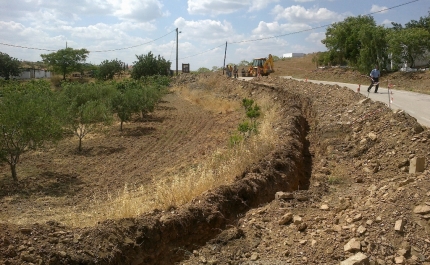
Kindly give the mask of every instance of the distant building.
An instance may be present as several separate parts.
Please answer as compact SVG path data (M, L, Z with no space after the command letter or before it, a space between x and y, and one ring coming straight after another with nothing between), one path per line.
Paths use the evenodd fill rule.
M282 58L294 58L303 57L306 55L303 53L285 53L287 54L283 54Z
M182 67L182 73L189 73L190 71L190 64L184 64L183 62Z
M19 76L12 77L15 79L30 79L37 78L35 79L44 78L50 78L51 76L51 72L43 69L38 69L27 68L23 69L20 69L21 71Z

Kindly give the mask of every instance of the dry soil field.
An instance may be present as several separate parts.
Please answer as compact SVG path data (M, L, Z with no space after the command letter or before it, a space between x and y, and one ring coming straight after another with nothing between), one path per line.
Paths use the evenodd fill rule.
M429 148L430 130L402 111L394 112L381 103L375 103L348 89L280 79L275 76L247 82L230 79L215 73L210 75L181 75L155 111L145 121L138 118L126 125L122 134L118 125L104 128L84 140L84 152L76 152L77 141L72 137L38 151L26 153L18 167L19 184L12 183L7 166L0 167L0 264L340 264L428 264L430 260L430 196ZM260 134L247 136L243 145L230 147L229 140L245 117L241 104L242 98L253 98L262 108L263 116L259 118ZM415 158L425 158L424 172L409 173L410 161ZM350 256L360 261L349 262ZM416 80L410 79L411 87Z

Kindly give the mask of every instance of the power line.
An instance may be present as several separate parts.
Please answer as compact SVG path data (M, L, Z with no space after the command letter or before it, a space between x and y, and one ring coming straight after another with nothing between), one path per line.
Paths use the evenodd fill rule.
M34 50L49 51L57 51L55 50L46 49L40 48L30 47L17 45L2 43L0 41L0 45L2 45L12 47L19 48L30 49Z
M156 39L141 44L128 47L115 49L105 50L93 51L89 51L94 53L105 52L109 52L123 50L139 47L156 41L170 34L176 30L174 30Z
M140 44L128 47L113 49L106 50L102 50L88 51L91 53L97 53L108 52L124 50L139 47L154 42L170 34L176 30L174 30L160 37L153 40L149 41L145 43ZM40 48L25 46L9 44L0 42L0 45L8 46L11 47L27 49L36 50L47 51L56 52L57 50L48 49Z
M184 59L200 55L216 49L220 47L225 45L226 44L222 44L220 45L215 47L200 53L194 55L181 58L179 59Z
M255 39L246 40L233 42L229 42L229 44L238 44L242 43L260 41L264 40L277 38L286 36L305 32L327 27L331 25L332 24L328 24L320 26L293 32L288 33L269 37L266 37ZM369 16L374 14L381 13L385 11L393 9L410 4L416 2L421 1L419 0L413 0L408 2L391 7L383 9L364 15L365 16ZM222 44L222 45L216 47L200 53L186 57L185 58L188 58L203 54L226 44ZM185 59L184 58L180 58L183 59Z
M238 44L242 43L260 41L270 39L278 38L286 36L305 32L327 27L331 25L331 24L324 25L307 29L274 36L255 39L246 40L234 42L229 43L232 44ZM130 49L142 46L156 41L170 34L176 30L176 29L158 38L145 43L128 47L114 49L89 51L95 53L110 52L122 50ZM9 44L0 42L0 45L8 46L11 47L28 49L54 52L58 50L40 48L25 46ZM421 0L413 0L408 2L384 9L367 14L365 16L373 15L374 14L381 13L385 11L393 9L420 1ZM225 44L220 45L215 47L199 53L189 56L181 58L179 59L184 59L197 56L206 53L224 45Z
M279 35L275 36L262 38L258 39L247 40L235 42L231 42L231 44L237 44L241 43L257 41L269 39L277 38L286 36L300 33L326 27L330 26L332 24L328 24L324 25L316 27L311 27L313 28L303 30ZM419 0L413 0L406 3L401 4L391 7L387 8L377 11L364 15L365 16L369 16L373 14L381 13L388 10L393 9L406 5L416 2L421 1Z

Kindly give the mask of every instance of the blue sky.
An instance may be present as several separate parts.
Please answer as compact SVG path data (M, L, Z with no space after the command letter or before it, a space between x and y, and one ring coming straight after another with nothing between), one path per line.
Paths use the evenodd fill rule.
M225 43L228 42L226 63L238 63L243 60L249 61L256 57L266 57L269 53L281 57L285 52L309 53L326 50L321 41L325 37L326 25L342 21L349 16L354 16L372 14L377 24L390 27L392 22L403 24L427 16L430 9L430 0L383 0L379 1L335 0L164 0L77 0L73 1L57 0L0 0L0 51L21 60L41 61L40 54L52 52L66 47L85 48L90 51L87 62L98 64L104 60L119 59L131 65L136 59L135 55L146 54L150 51L172 62L172 69L176 69L176 28L179 28L179 69L182 63L190 63L191 70L196 70L201 67L223 66ZM42 50L14 47L10 45L42 49Z

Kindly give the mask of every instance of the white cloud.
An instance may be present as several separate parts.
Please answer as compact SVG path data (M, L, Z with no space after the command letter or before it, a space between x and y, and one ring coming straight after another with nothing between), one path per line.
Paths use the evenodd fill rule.
M11 21L12 22L8 22L0 21L0 39L5 39L12 40L14 44L19 43L18 45L36 47L38 47L39 40L43 40L44 38L48 38L48 34L39 29L24 26L23 24ZM37 36L37 38L34 37Z
M213 15L213 16L221 14L227 14L235 12L241 9L249 6L248 1L240 0L188 0L188 9L187 9L190 14Z
M246 9L250 12L262 10L272 3L279 2L279 0L188 0L188 9L189 14L193 14L208 15L214 16L222 14L228 14L236 12L242 9Z
M142 21L147 22L163 16L163 12L162 9L163 5L157 0L107 0L112 5L113 9L113 14L121 19L129 19L137 21Z
M392 27L392 22L394 22L388 19L385 19L381 24L381 25L385 25L387 27Z
M179 36L183 39L202 40L206 42L214 41L216 42L228 40L232 40L236 34L231 23L224 21L223 22L219 21L206 19L207 20L188 21L181 17L177 18L173 24L182 32Z
M122 20L129 20L145 22L151 21L160 17L170 15L169 11L163 11L163 5L160 0L85 0L63 1L39 0L14 0L7 3L0 3L0 17L4 20L34 21L34 24L52 23L52 21L58 21L64 24L72 24L88 14L92 16L111 16L116 17ZM2 11L7 9L8 12Z
M325 39L326 36L324 32L312 32L314 33L310 33L308 37L305 38L306 41L316 44L320 45L324 45L321 42L322 39Z
M251 32L254 34L267 36L280 35L287 33L296 32L304 30L308 30L311 29L311 26L304 24L300 23L284 24L280 24L277 22L269 23L262 21L260 21L257 27Z
M273 8L272 12L275 16L275 20L284 19L293 22L311 22L334 21L342 20L342 16L336 13L325 8L317 8L307 9L301 6L294 5L289 7L285 8L279 5L278 5Z
M389 10L385 10L388 8L384 6L372 5L371 9L370 10L371 13L373 13L377 12L382 14L387 12ZM382 11L383 10L385 11Z
M262 10L262 9L266 8L269 4L274 3L276 3L280 1L278 0L253 0L255 1L251 1L251 5L249 9L249 12Z

